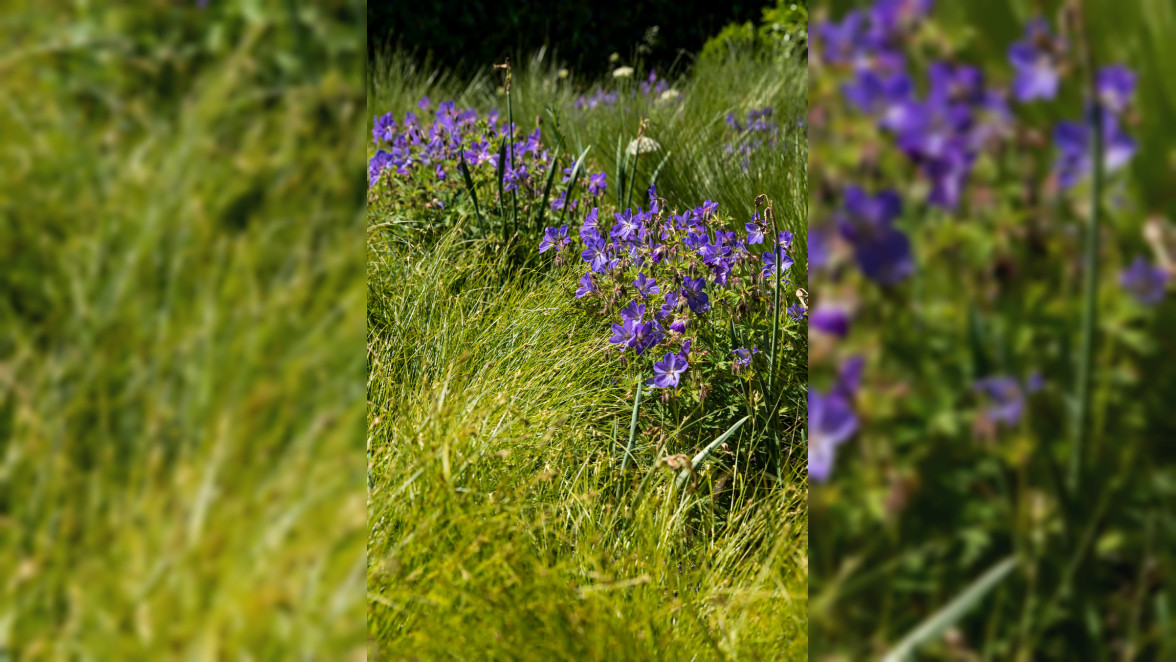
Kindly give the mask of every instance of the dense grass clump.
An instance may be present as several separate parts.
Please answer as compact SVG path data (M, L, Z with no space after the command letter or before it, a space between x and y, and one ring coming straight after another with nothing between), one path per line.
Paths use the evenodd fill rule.
M459 177L452 186L439 184L419 201L387 179L369 193L368 251L369 399L369 653L375 659L463 657L546 659L798 659L807 656L807 495L803 427L806 360L781 368L780 408L739 429L681 484L674 455L693 456L747 414L725 390L690 417L678 417L658 390L644 389L634 418L637 380L605 339L607 327L572 295L583 264L554 263L537 254L543 228L499 222L493 182L477 183L481 222ZM538 58L513 76L511 103L515 122L528 133L542 117L544 138L556 117L569 153L588 152L592 172L606 172L612 196L619 177L616 145L636 139L640 119L649 119L643 132L663 146L656 158L638 159L632 201L643 205L656 163L667 157L657 179L657 194L686 207L713 199L742 225L751 218L757 194L771 197L780 227L794 233L793 286L804 287L806 145L799 140L772 154L754 153L746 173L722 148L735 137L724 118L772 104L781 118L803 117L804 70L781 70L736 57L702 75L672 83L681 96L671 104L628 89L621 79L617 104L575 108L579 94L592 91ZM369 114L414 110L422 96L507 115L492 74L466 82L416 71L409 60L397 57L376 68L369 84ZM785 456L773 471L758 453L766 433L778 435Z

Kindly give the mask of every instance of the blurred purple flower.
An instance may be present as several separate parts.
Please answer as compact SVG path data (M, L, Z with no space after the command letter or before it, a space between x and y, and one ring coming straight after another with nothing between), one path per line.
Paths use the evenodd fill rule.
M1012 88L1014 96L1020 103L1038 99L1055 99L1059 85L1059 64L1056 53L1062 45L1052 37L1048 23L1043 17L1029 21L1026 27L1025 38L1011 45L1008 52L1010 62L1016 70Z
M837 219L842 236L854 246L859 267L867 277L883 285L890 285L901 281L913 273L914 267L909 240L902 232L893 227L893 221L901 214L902 206L901 197L894 191L884 191L872 197L858 186L848 186L845 192L845 211Z
M1115 113L1120 113L1125 109L1134 93L1136 85L1136 76L1130 69L1122 65L1111 65L1102 68L1097 74L1097 88L1099 97L1104 106Z
M849 316L847 311L842 307L825 304L819 304L810 311L810 327L825 333L843 338L848 334L849 324Z
M843 394L836 392L824 394L810 386L808 393L809 461L808 461L809 477L819 482L825 482L831 474L837 447L849 439L857 431L858 421L848 401Z
M974 384L974 389L986 395L992 405L982 414L986 419L994 423L1002 423L1012 426L1016 426L1022 417L1025 401L1025 392L1020 383L1015 378L1004 376L991 376L979 380Z
M1168 279L1167 271L1161 267L1153 266L1142 256L1137 256L1130 266L1122 271L1120 275L1120 285L1125 291L1142 304L1152 306L1158 304L1163 300Z

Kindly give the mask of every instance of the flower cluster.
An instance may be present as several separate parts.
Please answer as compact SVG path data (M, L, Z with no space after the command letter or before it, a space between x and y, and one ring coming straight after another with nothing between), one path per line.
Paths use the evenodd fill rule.
M578 233L582 248L578 257L587 265L574 296L579 300L600 302L605 312L616 315L608 342L624 353L632 350L634 356L642 356L662 346L671 350L653 368L655 375L647 384L658 389L677 386L690 365L690 347L702 322L720 311L726 320L764 318L774 302L769 295L779 268L782 287L791 287L785 275L792 265L792 233L783 230L765 240L766 224L758 217L747 225L747 234L728 231L718 213L718 204L708 200L688 211L669 211L651 186L648 207L614 212L611 224L605 221L597 206L587 213ZM541 253L552 249L559 253L569 246L567 226L547 228L539 247ZM733 350L733 369L748 368L759 348ZM803 312L792 311L793 320L801 320Z
M846 244L861 275L882 286L895 286L915 273L911 240L900 226L911 208L931 207L950 214L958 213L964 203L981 197L967 197L983 162L1020 158L1021 147L1035 144L1037 132L1017 115L1020 106L1059 98L1076 51L1043 17L1028 22L1022 38L1009 46L1007 56L1012 75L1003 80L949 53L916 69L914 63L926 60L907 57L911 44L934 34L920 30L932 11L932 0L877 0L869 7L848 12L840 21L819 21L814 27L816 64L838 72L842 82L835 95L869 122L924 185L925 199L904 200L905 192L885 185L869 188L839 178L822 195L835 206L826 225L813 228L809 237L810 260L819 270L829 263L831 243L835 237ZM1097 71L1094 99L1087 99L1084 121L1059 121L1052 130L1057 155L1048 179L1029 182L1030 187L1054 182L1063 190L1074 186L1091 172L1091 143L1096 125L1104 139L1103 168L1110 173L1123 167L1134 156L1136 145L1122 128L1136 85L1135 75L1125 66L1112 65ZM828 474L834 448L857 429L850 398L844 391L828 393L810 391L810 449L813 474ZM986 377L974 385L994 406L984 415L989 422L1011 424L1019 419L1025 393L1034 389L1006 377ZM1121 275L1121 286L1141 302L1153 303L1162 298L1167 274L1140 259ZM848 308L819 304L813 312L813 329L836 338L845 338L851 325ZM871 144L863 164L865 172L877 172L877 149ZM1021 168L984 168L984 172L1023 172L1035 179L1033 171ZM937 40L932 51L944 52Z
M736 135L723 146L726 154L740 157L741 166L745 172L749 169L750 155L762 149L773 149L779 147L782 136L781 128L772 118L774 107L768 106L761 109L754 109L747 112L746 121L741 121L735 113L729 113L726 117L726 124Z
M639 90L641 94L656 101L664 100L668 101L678 97L676 91L671 90L667 81L658 79L655 70L651 70L647 79L629 92L629 98L635 98ZM591 110L599 106L614 106L620 99L620 92L615 90L607 91L598 85L590 95L581 94L574 103L574 108L578 110L583 109ZM627 78L632 76L633 71L631 67L621 67L614 72L614 78Z
M463 157L472 174L480 168L495 174L498 170L500 154L504 156L502 179L504 192L515 192L525 198L535 198L541 195L545 173L555 165L552 153L542 142L540 129L536 128L529 134L507 124L500 125L500 114L493 108L482 120L474 109L457 110L454 101L446 101L433 113L433 122L426 127L414 112L408 112L399 124L392 113L374 117L373 137L376 149L368 164L369 187L374 187L389 170L402 177L408 177L417 171L424 171L440 182L453 181L453 186L460 186L461 176L449 179ZM576 179L585 184L590 195L597 197L602 195L607 185L604 172L593 173L583 168ZM556 194L549 204L552 209L563 210L571 183L572 167L564 168L561 186L555 188ZM418 105L422 113L429 111L432 102L425 96ZM576 209L580 200L573 200L568 209Z

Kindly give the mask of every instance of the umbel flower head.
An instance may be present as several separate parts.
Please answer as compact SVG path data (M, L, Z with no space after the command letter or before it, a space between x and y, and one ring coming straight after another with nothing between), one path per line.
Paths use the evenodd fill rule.
M633 155L649 153L656 151L660 149L660 144L648 137L643 136L630 142L627 148L628 155Z

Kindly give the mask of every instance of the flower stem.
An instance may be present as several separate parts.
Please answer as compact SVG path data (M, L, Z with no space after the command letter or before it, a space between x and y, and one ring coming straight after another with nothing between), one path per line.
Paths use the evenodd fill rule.
M1090 216L1084 250L1084 267L1085 273L1083 313L1081 326L1082 336L1078 365L1077 389L1073 423L1074 442L1071 448L1068 481L1071 493L1076 494L1080 484L1084 451L1089 433L1089 414L1095 337L1098 311L1097 303L1100 206L1103 183L1103 139L1102 110L1097 93L1096 70L1089 41L1083 39L1088 79L1088 93L1092 102L1091 123L1091 168L1092 172Z

